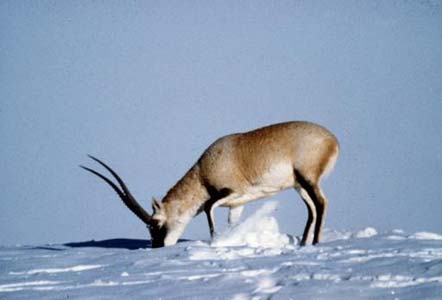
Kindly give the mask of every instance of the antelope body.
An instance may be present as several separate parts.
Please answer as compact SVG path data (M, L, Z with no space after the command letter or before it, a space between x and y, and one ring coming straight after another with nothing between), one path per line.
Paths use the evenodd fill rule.
M90 156L111 172L120 185L121 189L103 175L87 167L81 167L105 180L118 194L123 201L148 227L151 235L153 248L175 244L192 218L203 210L207 216L212 238L215 231L213 212L214 208L221 206L230 208L229 223L235 223L240 217L244 204L257 199L272 195L292 187L296 189L307 206L308 217L301 243L303 245L311 242L311 233L313 229L313 244L319 243L328 203L319 185L322 177L333 168L339 153L339 145L335 136L322 126L308 122L296 121L272 125L244 133L233 134L220 138L207 148L199 159L184 176L168 192L161 202L154 200L152 204L153 214L147 213L137 202L118 175L102 161Z

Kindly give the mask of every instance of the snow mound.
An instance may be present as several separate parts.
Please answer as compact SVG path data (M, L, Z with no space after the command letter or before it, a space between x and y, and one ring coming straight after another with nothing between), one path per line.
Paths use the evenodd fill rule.
M413 239L422 240L442 240L442 235L436 233L426 232L418 232L409 236L409 238Z
M284 248L290 244L290 239L287 235L280 232L277 220L271 215L277 209L277 202L272 201L266 203L252 215L243 222L231 228L217 236L211 244L211 246L216 247L248 246L255 248Z
M333 230L326 228L323 231L323 236L321 241L322 243L327 242L329 242L341 240L346 240L350 239L353 235L353 233L349 231L345 231Z
M260 208L243 222L232 227L221 233L209 244L202 242L195 242L186 249L191 260L232 260L265 256L276 256L281 254L285 251L295 248L292 243L288 235L281 233L276 219L271 215L276 210L277 202L267 202Z
M368 227L355 233L354 236L356 238L367 238L372 237L376 235L377 235L377 230L375 228L371 227Z
M355 232L342 230L331 230L326 228L324 229L323 238L321 242L329 242L343 240L348 240L353 238L357 238L359 239L364 238L368 238L376 236L378 233L376 229L372 227L366 227L366 228Z

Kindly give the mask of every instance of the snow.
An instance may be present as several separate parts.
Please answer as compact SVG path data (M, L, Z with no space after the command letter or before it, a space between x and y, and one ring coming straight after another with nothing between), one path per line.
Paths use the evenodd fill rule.
M101 265L77 265L79 266L75 266L63 268L55 268L41 269L37 269L21 272L10 272L11 275L20 275L24 274L31 275L41 273L52 273L73 272L80 272L82 271L94 269L102 267Z
M418 232L416 233L411 235L410 238L414 239L429 240L442 240L442 235L434 233L428 232Z
M354 236L357 238L367 238L375 236L377 233L376 229L371 227L368 227L364 229L357 232L356 233Z
M249 246L254 248L258 247L267 248L279 248L287 246L290 242L290 238L285 234L280 233L278 224L275 218L274 218L269 215L275 211L278 203L274 201L266 203L245 221L230 229L216 237L212 244L215 247L238 246Z
M380 232L371 227L353 231L325 230L323 242L316 246L299 247L295 239L280 232L277 221L272 215L277 204L269 202L242 223L222 233L213 241L182 241L175 246L158 249L151 249L147 240L144 244L137 240L114 240L39 246L0 246L0 299L120 299L124 298L135 299L315 299L442 299L442 240L440 234L425 232L409 233L398 229L387 232ZM130 250L137 246L138 250Z

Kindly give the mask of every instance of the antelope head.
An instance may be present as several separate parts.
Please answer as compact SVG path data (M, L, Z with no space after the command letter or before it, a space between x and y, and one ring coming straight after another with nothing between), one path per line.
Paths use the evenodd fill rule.
M100 164L109 171L119 184L120 188L111 180L93 169L80 165L80 167L104 180L108 184L109 184L118 195L126 206L144 223L145 223L150 232L153 248L163 247L165 244L165 240L169 230L167 223L167 219L161 203L153 199L152 204L153 214L151 215L142 207L140 205L132 195L123 181L110 167L100 160L88 154L88 156Z

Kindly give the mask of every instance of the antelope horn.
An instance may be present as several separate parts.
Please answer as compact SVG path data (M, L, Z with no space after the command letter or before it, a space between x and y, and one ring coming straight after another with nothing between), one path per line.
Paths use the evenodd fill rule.
M132 195L123 181L110 167L103 162L97 158L96 158L91 155L87 155L92 159L100 164L110 172L117 181L121 187L121 189L109 179L103 175L96 171L87 167L80 165L80 167L93 174L99 177L111 186L114 190L119 196L126 206L140 219L147 225L149 225L151 221L151 216L143 209Z

